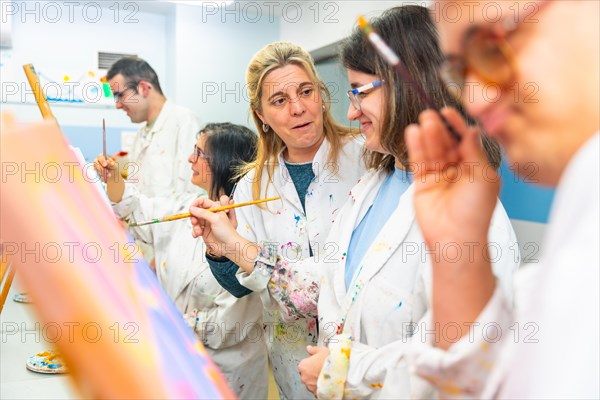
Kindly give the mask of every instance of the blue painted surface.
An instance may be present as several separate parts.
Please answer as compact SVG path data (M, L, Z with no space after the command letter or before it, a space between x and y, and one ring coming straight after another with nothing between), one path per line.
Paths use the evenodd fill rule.
M519 176L508 167L504 159L500 171L502 178L502 183L500 195L501 200L508 214L509 218L541 223L547 223L549 212L554 196L554 189L549 188L533 184L525 178ZM528 171L533 177L535 172L533 168Z
M61 129L73 147L78 147L82 152L86 161L91 162L103 151L102 132L102 123L100 119L97 129L87 126L61 126ZM136 127L125 128L121 127L113 128L106 128L107 155L113 155L121 150L121 132L124 130L136 130Z

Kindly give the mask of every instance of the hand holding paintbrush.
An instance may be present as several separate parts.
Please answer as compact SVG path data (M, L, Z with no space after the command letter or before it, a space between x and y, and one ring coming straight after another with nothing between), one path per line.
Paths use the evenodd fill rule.
M100 177L106 184L106 188L107 194L111 202L117 203L121 201L125 188L125 183L119 171L118 165L114 159L103 154L101 154L95 159L93 164L96 171Z
M263 203L280 199L280 197L273 197L269 198L235 204L221 205L217 205L220 203L215 203L209 208L206 210L215 213L232 209L245 206ZM160 218L156 218L148 220L130 224L131 227L136 226L142 226L156 223L172 221L192 217L192 214L188 212L189 213L184 213L167 216ZM229 200L228 196L226 200ZM204 202L201 204L205 204Z
M102 126L103 146L103 153L104 159L107 159L106 136L106 129L105 120L103 117L102 122ZM108 171L104 170L104 182L108 181L107 180L107 172Z
M237 204L228 204L230 201L227 196L222 196L220 203L212 201L207 198L200 198L195 200L190 207L191 219L193 229L192 234L195 238L202 236L209 251L213 256L225 256L235 263L241 268L247 272L251 272L253 270L256 257L260 250L259 246L255 243L249 241L237 232L237 223L235 212L216 212L219 210L228 209L281 199L277 197Z
M93 162L94 168L104 183L107 183L112 176L118 173L118 166L113 158L108 156L104 154L99 154Z
M106 183L106 188L109 199L113 202L120 202L125 189L124 182L118 170L118 166L113 158L107 156L106 129L105 119L103 117L102 122L102 135L103 153L96 158L94 162L94 167L103 182Z

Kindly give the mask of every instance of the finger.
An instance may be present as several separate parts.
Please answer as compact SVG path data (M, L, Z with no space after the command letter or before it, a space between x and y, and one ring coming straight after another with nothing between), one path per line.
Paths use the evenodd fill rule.
M229 196L223 195L220 198L220 205L223 206L231 204L233 204L229 201L233 200L228 197Z
M413 172L415 181L419 181L421 175L423 170L424 169L419 166L425 163L425 155L421 141L421 130L419 125L415 124L410 124L405 130L405 142L407 147L409 158L409 172Z
M202 208L207 209L219 207L221 206L221 203L218 201L214 201L210 199L207 197L203 197L201 203L199 203Z
M205 198L201 197L193 201L190 206L189 210L191 214L190 220L193 226L197 226L202 228L206 225L210 226L212 224L218 222L218 216L214 213L207 210L212 208L213 204L217 204Z
M106 167L107 165L107 161L103 154L100 154L97 158L97 160L102 167Z
M449 162L449 156L456 144L450 137L439 115L435 112L428 110L422 113L419 117L420 124L422 129L422 149L425 154L426 161L424 166L427 171L436 171Z
M193 226L192 233L193 238L197 238L201 236L202 234L202 230L199 226L195 225L197 226Z
M188 209L191 215L191 217L190 218L193 226L196 227L200 227L203 219L201 213L202 208L197 207L193 205Z
M203 208L204 201L204 197L199 197L192 202L192 206L199 208Z
M190 207L194 206L195 207L199 206L198 205L199 198L195 198L197 199L194 199L190 205Z
M465 157L469 161L474 161L480 159L485 156L486 158L481 139L481 130L475 126L469 127L458 111L451 108L443 108L442 113L449 123L453 125L461 135L463 139L460 144L460 148L462 152L461 158Z
M449 146L453 151L449 152L448 156L449 156L451 162L458 162L462 157L456 150L464 147L464 143L471 137L471 129L459 111L453 108L447 107L441 110L441 113L447 121L461 137L462 139L461 143L457 146L455 140L448 135Z
M237 229L238 224L237 220L236 213L235 209L230 209L228 213L228 217L230 222L233 227Z
M192 216L196 217L198 221L198 225L203 226L207 220L210 224L210 218L215 215L214 214L202 207L192 206L190 208L190 212Z
M97 173L99 176L102 182L107 182L107 179L105 179L105 176L109 174L106 173L105 175L105 170L100 164L98 161L95 161L94 164L94 168Z
M191 207L196 207L194 208L205 210L213 207L214 202L210 201L208 198L204 197L200 197L198 198L192 202Z
M468 127L467 123L459 111L454 108L446 107L441 110L442 114L459 135L464 136L466 132Z
M317 353L319 349L319 348L314 346L308 345L306 349L307 349L307 351L311 356Z
M224 227L228 224L221 223L225 218L219 213L214 213L205 208L190 207L190 213L195 216L198 220L198 226L210 228L213 225Z

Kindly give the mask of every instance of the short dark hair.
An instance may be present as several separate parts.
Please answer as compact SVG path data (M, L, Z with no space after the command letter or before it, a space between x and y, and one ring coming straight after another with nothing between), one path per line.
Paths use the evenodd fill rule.
M257 150L258 136L251 130L247 127L226 122L227 123L208 123L199 133L206 135L205 150L209 158L207 160L212 176L212 183L209 192L209 197L214 200L218 200L220 193L224 193L228 196L230 196L235 185L241 177L239 171L242 165L254 161Z
M146 81L152 84L152 85L158 93L163 94L162 90L160 86L158 76L152 67L143 59L136 57L123 57L114 63L107 72L106 79L109 80L120 74L124 76L124 78L130 82L138 82L142 80Z
M371 20L371 25L400 58L414 79L425 91L437 107L451 106L459 110L471 125L476 123L473 119L468 117L460 102L453 97L439 76L439 68L444 58L439 46L438 34L427 8L415 5L406 5L386 10L382 15ZM377 76L386 81L382 85L386 98L382 121L380 142L383 148L391 154L386 155L374 152L369 155L368 167L391 171L394 167L394 157L398 158L403 164L407 165L407 151L404 141L404 130L410 124L418 122L419 114L427 108L412 88L404 82L373 47L360 29L356 27L351 35L343 42L340 53L341 62L345 68ZM490 163L496 168L500 166L501 156L499 145L486 135L482 135L483 144Z

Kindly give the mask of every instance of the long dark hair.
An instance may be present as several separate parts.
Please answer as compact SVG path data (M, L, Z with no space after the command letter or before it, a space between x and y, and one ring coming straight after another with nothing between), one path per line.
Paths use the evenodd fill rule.
M394 167L395 158L399 159L403 164L407 164L407 153L404 141L404 130L409 124L418 122L418 115L427 108L409 85L405 83L372 46L360 29L356 28L353 32L343 43L340 53L341 62L345 68L377 76L385 81L382 87L385 97L380 143L389 154L373 152L368 156L368 167L391 171ZM414 5L408 5L388 9L380 16L371 20L370 23L388 45L395 51L416 81L425 91L437 107L451 106L459 110L472 126L476 122L468 117L462 106L446 88L439 76L439 68L444 58L439 46L438 34L427 8ZM482 140L490 163L496 168L500 166L501 156L499 144L483 134Z
M199 133L206 136L205 148L204 150L208 156L207 160L212 176L212 182L209 192L209 197L213 200L218 200L219 196L223 193L230 196L235 185L240 178L238 171L243 165L254 160L256 156L258 138L256 134L247 127L230 123L208 123Z

